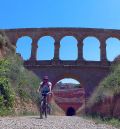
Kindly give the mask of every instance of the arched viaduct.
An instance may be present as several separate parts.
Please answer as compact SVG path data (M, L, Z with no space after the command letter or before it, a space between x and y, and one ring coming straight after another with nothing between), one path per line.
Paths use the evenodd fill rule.
M12 44L16 45L17 39L23 36L29 36L33 39L32 46L31 56L30 59L24 62L24 66L28 69L33 71L35 73L41 78L45 75L48 75L50 79L53 83L53 85L60 80L64 78L73 78L79 81L84 88L85 90L85 100L87 101L89 97L93 92L94 90L98 85L101 80L106 76L107 76L110 71L110 68L112 64L112 62L107 61L106 52L106 40L111 37L114 37L120 39L120 30L102 29L82 28L35 28L31 29L11 29L5 30L5 32ZM65 36L73 36L77 39L78 43L78 59L75 61L63 61L59 59L60 40ZM36 61L37 43L39 39L40 38L44 36L51 36L55 39L54 48L54 57L52 60L46 61ZM100 61L85 61L83 58L83 40L89 36L93 36L97 38L100 42Z

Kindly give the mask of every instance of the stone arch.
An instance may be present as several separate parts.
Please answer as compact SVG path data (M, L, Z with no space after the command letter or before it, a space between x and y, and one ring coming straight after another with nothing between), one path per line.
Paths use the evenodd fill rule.
M68 89L69 88L70 89L83 88L81 85L81 83L77 80L73 78L67 78L69 77L65 78L64 78L60 80L55 84L54 89L54 90L64 88L64 89ZM63 85L64 83L64 87ZM70 85L69 86L69 84L70 84ZM62 87L61 88L61 86L62 86Z
M109 61L113 61L119 54L120 56L120 39L119 39L115 37L110 37L108 38L107 38L106 42L106 46L107 60Z
M60 42L60 59L63 60L77 60L78 56L78 52L77 43L78 43L77 39L73 36L66 36L62 38ZM69 42L69 46L68 44Z
M37 57L37 60L50 60L54 58L54 43L55 41L53 37L51 36L45 36L41 37L38 41Z
M66 77L68 78L72 78L80 82L80 84L82 84L83 84L83 82L81 83L80 79L80 77L75 74L73 74L65 73L65 74L58 76L60 77L55 78L55 80L53 84L53 89L54 96L53 98L55 102L60 108L64 110L64 111L67 116L71 116L76 115L76 111L83 105L84 105L85 101L85 88L83 86L79 88L73 88L69 87L69 86L65 88L66 87L62 88L63 87L54 89L55 85L54 84L55 84L62 79ZM59 85L57 86L60 86L61 85L62 83Z
M98 40L99 39L93 36L87 36L89 37L85 37L83 40L83 58L88 61L100 61L100 41Z
M23 59L24 60L29 60L31 55L32 42L32 38L28 36L23 36L19 38L18 39L16 43L16 53L19 53Z
M53 88L54 86L58 81L63 79L66 78L72 78L78 81L79 82L80 82L82 88L83 86L83 81L81 80L79 75L67 73L65 73L63 74L58 76L54 79L52 83L53 83Z

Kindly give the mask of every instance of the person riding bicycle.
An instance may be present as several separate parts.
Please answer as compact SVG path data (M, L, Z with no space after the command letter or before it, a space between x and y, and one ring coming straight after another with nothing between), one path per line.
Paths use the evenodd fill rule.
M44 76L43 79L43 80L40 84L38 90L38 91L40 94L40 95L44 96L42 95L47 95L48 91L49 92L51 93L52 85L52 83L48 81L48 76Z
M50 115L50 109L51 111L50 106L50 105L48 93L52 94L51 90L52 88L52 83L48 81L48 79L49 81L48 76L44 76L43 79L43 81L41 82L37 91L39 92L40 102L40 104L43 100L44 96L46 96L48 107L48 111ZM41 117L42 119L42 116Z

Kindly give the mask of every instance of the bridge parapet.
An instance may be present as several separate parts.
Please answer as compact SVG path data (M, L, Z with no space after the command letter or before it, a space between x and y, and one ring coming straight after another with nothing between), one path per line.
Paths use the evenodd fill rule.
M81 28L27 28L22 29L11 29L5 30L6 33L10 40L12 44L16 45L17 39L23 36L28 36L32 38L32 49L31 56L30 60L36 60L36 56L38 45L38 43L37 45L39 39L44 36L49 36L53 37L55 41L54 46L54 60L57 60L58 62L59 58L60 42L63 37L67 36L71 36L75 37L78 42L78 61L83 61L83 41L86 37L91 36L93 36L97 38L100 42L100 61L105 62L107 62L106 51L106 40L111 37L114 37L120 39L120 30L105 29Z
M35 67L33 68L37 67L35 68L42 67L49 67L47 66L52 67L72 67L73 66L74 68L74 65L77 69L77 65L79 67L83 67L81 66L86 67L98 67L105 68L109 68L115 63L113 62L104 62L104 63L101 61L80 61L82 62L76 61L64 61L58 60L60 61L55 60L45 61L39 61L31 60L33 61L27 60L29 61L25 61L24 64L25 67L30 68Z

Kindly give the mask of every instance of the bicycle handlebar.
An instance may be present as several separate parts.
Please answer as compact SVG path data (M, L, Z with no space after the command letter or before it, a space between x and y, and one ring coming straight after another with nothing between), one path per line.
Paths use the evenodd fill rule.
M48 92L47 95L52 94L54 93L52 92Z

